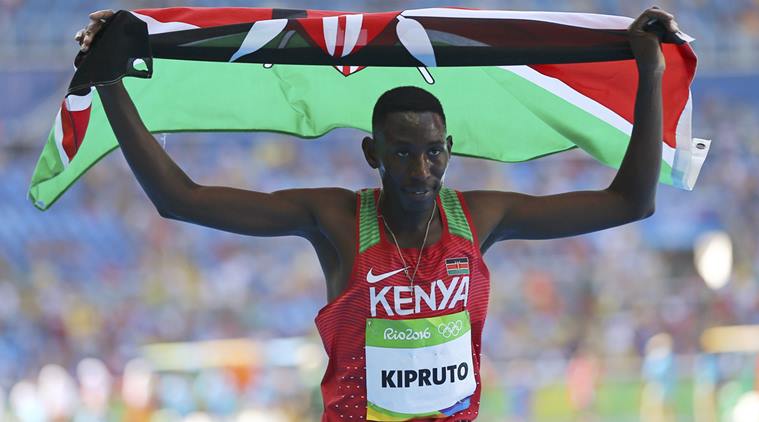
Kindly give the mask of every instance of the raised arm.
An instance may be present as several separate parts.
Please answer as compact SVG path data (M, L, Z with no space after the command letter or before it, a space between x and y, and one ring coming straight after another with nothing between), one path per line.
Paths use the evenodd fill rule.
M231 188L202 186L193 182L160 146L146 128L122 83L118 82L112 85L98 87L98 92L108 119L130 168L145 192L162 216L238 233L258 236L299 235L306 237L319 231L319 218L316 206L327 198L337 199L349 196L347 192L335 189L312 189L288 190L271 193L263 193ZM101 29L104 19L114 12L102 11L92 13L90 25L75 36L85 52L88 48L95 33Z
M644 30L645 25L653 19L660 21L667 30L674 32L678 30L672 15L657 8L651 8L642 13L628 29L630 42L638 67L638 88L635 102L633 127L630 142L618 172L608 188L597 191L580 191L544 196L535 196L506 192L471 192L467 194L472 204L483 204L472 208L473 214L479 231L483 249L500 240L520 238L525 239L544 239L577 235L612 227L645 218L653 213L661 159L663 130L662 103L662 80L665 64L657 35Z

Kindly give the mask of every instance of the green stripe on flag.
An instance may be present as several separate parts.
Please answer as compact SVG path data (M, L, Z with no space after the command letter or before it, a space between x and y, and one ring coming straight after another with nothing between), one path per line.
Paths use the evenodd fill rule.
M458 269L456 270L448 270L447 273L449 275L465 275L470 273L468 269Z
M29 192L34 201L36 206L41 209L47 208L52 201L46 202L36 202L43 200L37 199L44 195L39 194L38 184L55 176L63 172L64 168L55 140L55 123L50 132L37 163L32 178L31 183L32 187Z

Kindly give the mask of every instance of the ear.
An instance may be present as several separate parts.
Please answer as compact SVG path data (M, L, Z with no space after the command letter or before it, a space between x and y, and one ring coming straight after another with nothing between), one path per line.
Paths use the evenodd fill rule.
M363 138L362 143L362 149L366 160L369 165L374 169L379 168L380 164L376 154L375 141L372 137L367 136Z
M451 135L448 135L446 138L446 142L449 154L452 154L453 141Z

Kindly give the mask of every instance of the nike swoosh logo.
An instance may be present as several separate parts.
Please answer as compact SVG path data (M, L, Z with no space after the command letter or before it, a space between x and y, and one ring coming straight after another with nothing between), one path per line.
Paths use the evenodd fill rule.
M371 284L376 283L392 276L401 272L407 268L403 268L378 275L374 275L372 272L372 268L371 267L366 276L366 281Z

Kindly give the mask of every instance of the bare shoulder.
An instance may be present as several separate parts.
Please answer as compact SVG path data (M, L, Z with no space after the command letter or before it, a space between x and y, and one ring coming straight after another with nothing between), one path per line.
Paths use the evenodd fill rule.
M466 202L468 208L480 242L480 246L486 248L493 242L492 235L499 227L510 207L519 201L521 194L513 192L484 190L478 190L474 191L463 191L462 194Z
M320 220L341 220L347 218L354 218L356 210L356 192L347 189L335 187L326 187L324 188L297 189L298 194L307 205L314 215Z
M462 194L473 217L476 214L482 216L488 215L495 212L501 216L508 206L519 200L523 195L515 192L503 191L481 190L473 191L462 191Z
M346 201L355 200L356 192L344 188L336 187L320 187L318 188L310 188L292 189L310 200L327 199L341 201Z
M357 201L355 192L341 188L318 188L302 190L307 198L308 206L313 217L317 223L318 231L307 236L314 246L325 268L325 274L331 274L336 268L337 262L344 261L346 268L350 268L352 264L352 255L355 249L355 228Z

